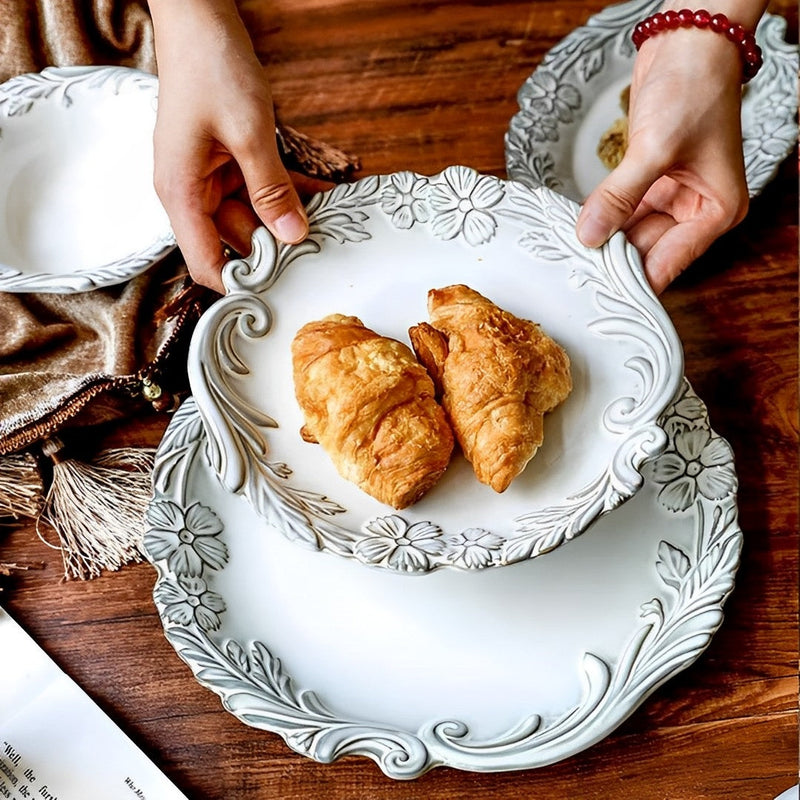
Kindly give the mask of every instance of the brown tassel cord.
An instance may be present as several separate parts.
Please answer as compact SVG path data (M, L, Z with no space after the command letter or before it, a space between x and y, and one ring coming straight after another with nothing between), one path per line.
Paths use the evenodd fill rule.
M333 146L310 137L289 126L278 123L276 131L285 166L313 178L336 182L352 178L354 173L361 168L360 160L355 156L344 152Z
M53 544L44 537L37 522L38 533L46 544L61 551L66 578L88 579L99 576L104 570L114 571L126 564L141 561L145 511L151 495L151 477L155 451L151 449L125 448L106 451L89 464L64 455L62 441L55 437L43 443L43 451L53 462L53 476L38 522L46 522L57 533L59 544Z

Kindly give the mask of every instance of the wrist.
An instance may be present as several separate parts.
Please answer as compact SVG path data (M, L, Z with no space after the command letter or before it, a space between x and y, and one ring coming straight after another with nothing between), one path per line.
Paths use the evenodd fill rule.
M696 5L687 4L686 0L665 0L660 8L662 12L667 10L678 11L686 7L694 9L702 7L707 10L713 15L719 13L725 14L731 22L740 24L748 31L753 32L765 11L769 0L705 0Z
M743 25L732 20L723 12L713 13L706 8L692 10L688 8L676 10L668 8L639 21L633 29L631 38L637 51L647 42L654 37L662 39L664 34L668 34L667 38L675 38L677 31L695 31L695 37L698 32L706 31L713 34L713 39L706 37L705 47L727 40L727 46L731 52L738 52L741 81L746 83L757 74L763 63L761 50L756 41L755 34ZM689 42L685 36L680 41Z
M199 17L204 19L215 18L223 19L230 18L238 18L238 11L235 0L148 0L151 15L155 21L161 20L165 21L195 19Z
M242 21L234 0L148 0L153 20L155 47L159 73L184 73L189 74L190 68L186 65L193 64L204 73L212 72L214 64L226 63L231 70L260 69L260 65L255 54L250 37Z
M157 54L165 56L173 49L175 44L184 42L194 49L199 50L210 47L223 47L228 41L251 42L240 17L234 0L148 0L154 26L155 42Z

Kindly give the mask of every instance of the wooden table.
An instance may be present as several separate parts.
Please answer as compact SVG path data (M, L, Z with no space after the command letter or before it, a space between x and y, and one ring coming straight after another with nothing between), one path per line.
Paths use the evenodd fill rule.
M746 537L743 558L723 625L700 660L660 689L616 731L591 749L546 769L498 774L472 774L441 767L410 783L393 783L368 759L351 757L323 766L291 752L278 736L250 729L222 709L216 696L199 686L165 639L151 597L155 571L144 563L92 581L63 583L60 560L38 540L32 526L20 525L0 541L2 561L46 561L45 569L19 575L1 599L6 608L190 798L201 800L384 798L580 798L648 800L770 800L797 781L798 731L798 524L797 157L795 152L751 208L749 216L664 293L663 300L685 345L686 374L708 407L713 426L734 446L740 483L740 521ZM605 4L599 0L537 0L533 2L455 2L324 0L247 1L242 7L273 84L276 103L284 122L361 156L364 175L407 169L430 175L455 162L504 176L504 132L516 108L515 93L548 49ZM115 431L108 441L156 445L166 420L147 416ZM789 31L797 30L797 8L787 0L770 8L789 17Z

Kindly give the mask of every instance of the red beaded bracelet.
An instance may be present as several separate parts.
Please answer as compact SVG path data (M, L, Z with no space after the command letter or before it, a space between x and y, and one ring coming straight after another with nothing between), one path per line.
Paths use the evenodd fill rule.
M682 27L695 27L723 34L738 47L743 61L743 82L746 83L756 75L763 64L761 50L757 44L754 35L737 23L731 23L725 14L719 13L713 15L705 9L694 11L687 9L676 11L670 10L656 13L637 24L632 33L632 41L637 50L650 37L663 31L672 30Z

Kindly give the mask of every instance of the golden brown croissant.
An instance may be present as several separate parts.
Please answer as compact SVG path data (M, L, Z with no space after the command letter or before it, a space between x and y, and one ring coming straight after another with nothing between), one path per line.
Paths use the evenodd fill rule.
M535 324L501 309L477 292L464 285L455 285L428 292L430 324L422 323L409 330L411 341L419 359L428 369L436 384L457 439L479 480L499 492L504 491L535 454L543 441L543 416L566 398L572 389L569 359L565 351Z
M455 441L443 410L434 398L435 390L432 380L407 346L398 341L381 336L365 327L357 317L335 314L302 326L291 343L296 397L305 416L304 438L318 441L329 455L340 474L380 501L399 509L417 501L438 481L448 465Z

